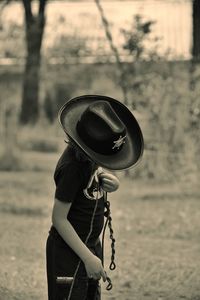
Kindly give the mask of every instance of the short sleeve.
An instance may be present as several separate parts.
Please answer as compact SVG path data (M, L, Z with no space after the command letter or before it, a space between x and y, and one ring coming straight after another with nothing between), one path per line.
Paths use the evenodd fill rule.
M71 163L67 164L66 164L59 169L56 174L55 179L56 185L55 198L63 202L66 202L71 203L76 198L77 194L80 189L81 185L81 175L80 170L76 164Z

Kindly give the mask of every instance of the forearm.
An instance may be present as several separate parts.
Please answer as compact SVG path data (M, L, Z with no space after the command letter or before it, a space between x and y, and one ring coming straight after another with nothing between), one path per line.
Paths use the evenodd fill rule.
M72 249L80 258L83 262L86 262L88 258L92 255L92 253L82 241L79 237L78 235L71 224L66 218L58 220L60 219L53 218L52 220L54 226L63 239Z
M85 244L81 240L71 224L66 217L68 214L71 206L71 202L65 202L60 201L55 197L53 210L52 215L52 222L54 226L63 239L81 259L84 262L86 271L88 276L98 280L103 276L104 282L106 279L106 274L103 268L101 260L89 250Z

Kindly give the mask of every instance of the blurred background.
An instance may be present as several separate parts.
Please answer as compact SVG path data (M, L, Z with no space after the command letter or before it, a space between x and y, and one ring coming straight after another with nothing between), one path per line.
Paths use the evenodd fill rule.
M36 299L40 300L47 299L45 268L45 244L50 224L54 192L53 172L57 161L65 147L64 136L57 119L58 109L70 98L83 94L102 94L116 98L128 106L138 120L144 135L145 145L143 159L134 169L117 173L122 182L119 192L110 195L113 218L113 225L116 238L116 257L117 269L113 273L108 270L110 255L110 245L108 237L105 245L106 268L113 281L114 289L108 293L102 283L103 299L136 300L188 299L195 300L200 299L200 205L199 198L200 162L199 157L200 139L200 0L125 0L121 1L101 0L70 0L0 0L0 7L0 196L0 234L1 238L0 257L0 299Z

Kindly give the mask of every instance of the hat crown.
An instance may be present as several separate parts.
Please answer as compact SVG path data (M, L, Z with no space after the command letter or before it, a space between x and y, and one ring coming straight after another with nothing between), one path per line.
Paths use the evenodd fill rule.
M122 147L125 142L126 128L123 122L122 122L109 103L105 101L98 101L89 105L87 109L83 112L77 124L77 132L84 143L94 151L102 154L109 155L119 151Z

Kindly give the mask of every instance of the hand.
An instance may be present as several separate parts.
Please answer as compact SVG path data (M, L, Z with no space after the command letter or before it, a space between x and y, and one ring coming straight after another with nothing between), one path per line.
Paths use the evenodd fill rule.
M84 262L87 274L89 278L94 278L92 279L99 280L102 276L104 283L106 280L106 272L105 272L100 259L96 256L92 254L91 255L88 259Z
M119 181L117 177L112 174L104 172L103 172L99 174L99 176L101 184L102 189L107 192L112 192L116 191L119 187Z

